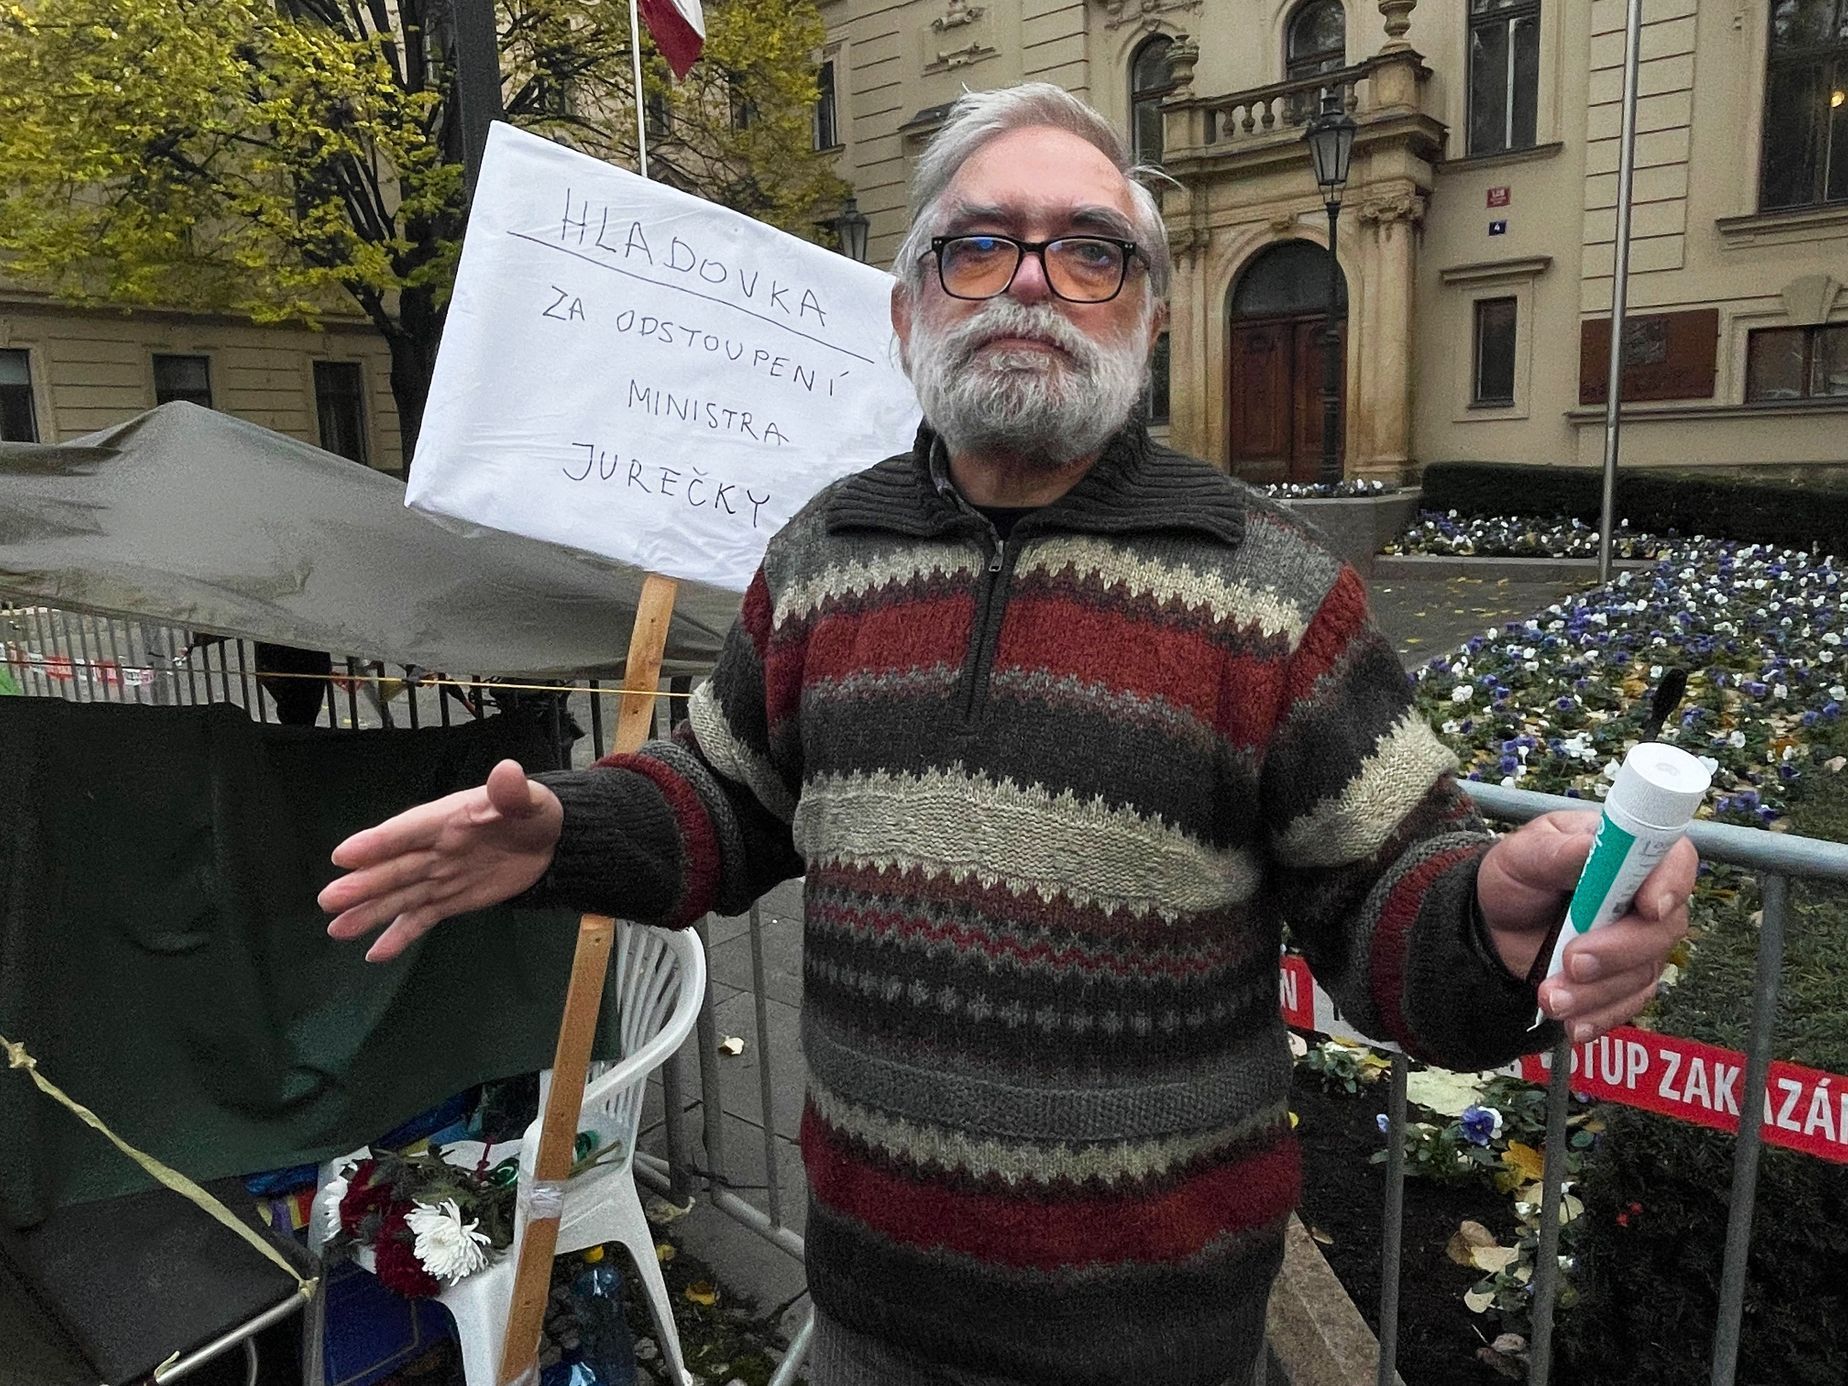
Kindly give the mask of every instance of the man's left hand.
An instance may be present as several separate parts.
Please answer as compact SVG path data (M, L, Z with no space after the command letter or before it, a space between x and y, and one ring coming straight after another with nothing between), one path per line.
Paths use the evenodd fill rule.
M1690 841L1679 840L1639 888L1631 913L1610 924L1592 929L1567 945L1563 973L1543 983L1539 995L1542 1010L1564 1024L1573 1042L1583 1042L1633 1018L1652 998L1669 955L1688 930L1687 902L1695 882L1699 858ZM1505 965L1517 976L1528 975L1551 929L1561 920L1590 850L1600 817L1596 812L1559 811L1546 814L1498 840L1482 860L1477 879L1478 899L1490 938Z

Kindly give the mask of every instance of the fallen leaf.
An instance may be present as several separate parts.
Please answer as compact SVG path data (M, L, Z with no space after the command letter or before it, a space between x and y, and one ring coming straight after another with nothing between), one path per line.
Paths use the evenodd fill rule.
M650 1195L644 1206L645 1216L649 1221L663 1224L670 1223L686 1216L692 1209L694 1201L690 1198L684 1206L675 1204L668 1200L657 1195Z
M1823 763L1825 768L1834 773L1840 773L1848 764L1848 757L1836 756Z
M1480 1223L1472 1220L1465 1220L1450 1238L1446 1246L1446 1253L1453 1262L1465 1265L1474 1264L1474 1253L1480 1249L1495 1246L1496 1236Z
M1328 1246L1333 1245L1335 1241L1334 1237L1330 1234L1317 1227L1309 1226L1308 1230L1313 1240L1321 1245Z
M1448 1117L1458 1117L1468 1107L1475 1104L1482 1095L1482 1086L1488 1075L1471 1073L1458 1073L1433 1069L1426 1069L1407 1075L1407 1100Z
M1521 1334L1511 1333L1502 1333L1490 1345L1494 1351L1506 1355L1525 1353L1527 1349L1526 1339Z
M732 1056L740 1055L744 1052L745 1042L740 1036L727 1036L717 1045L719 1052Z
M672 1243L666 1242L656 1243L655 1250L658 1262L665 1264L672 1261L677 1254L677 1249Z
M1528 1373L1525 1364L1517 1360L1496 1352L1493 1347L1486 1346L1476 1349L1477 1358L1502 1376L1518 1380L1525 1379Z
M1464 1294L1464 1304L1474 1313L1483 1313L1493 1304L1495 1297L1495 1292L1491 1290L1472 1289Z
M1518 1248L1499 1246L1473 1248L1470 1255L1470 1263L1487 1274L1494 1274L1506 1268L1519 1257Z
M1525 1180L1532 1181L1542 1178L1544 1171L1544 1160L1540 1151L1523 1142L1511 1140L1503 1156L1504 1165Z
M1291 1129L1296 1129L1300 1124L1300 1116L1293 1110L1288 1112L1289 1122Z
M718 1296L717 1288L710 1281L696 1281L683 1288L683 1296L690 1302L704 1306L715 1306Z

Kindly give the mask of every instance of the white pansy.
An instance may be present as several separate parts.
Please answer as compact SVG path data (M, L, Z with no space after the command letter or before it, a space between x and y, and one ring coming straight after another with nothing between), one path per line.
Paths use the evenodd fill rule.
M1459 684L1452 690L1451 699L1454 703L1461 704L1469 702L1474 697L1474 688L1468 684Z
M1710 776L1717 772L1719 764L1716 758L1702 755L1695 757Z
M1735 749L1743 748L1746 743L1746 737L1744 731L1735 729L1727 736L1727 745Z
M414 1253L429 1274L452 1285L487 1265L489 1238L477 1229L477 1221L465 1222L455 1200L446 1200L436 1208L419 1202L407 1216L405 1222L415 1236Z
M344 1171L332 1179L316 1198L314 1212L318 1234L322 1241L331 1240L340 1233L340 1206L349 1188L349 1182Z
M1652 680L1658 680L1662 678L1664 673L1664 665L1656 664L1651 666L1648 677Z
M1831 698L1837 701L1848 701L1848 685L1838 683L1831 686L1828 691Z

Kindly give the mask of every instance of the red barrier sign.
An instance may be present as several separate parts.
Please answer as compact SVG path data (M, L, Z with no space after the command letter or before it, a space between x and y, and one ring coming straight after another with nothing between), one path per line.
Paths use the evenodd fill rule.
M1722 1131L1737 1132L1743 1105L1744 1055L1711 1044L1622 1026L1599 1039L1573 1048L1572 1090ZM1771 1062L1761 1105L1761 1131L1765 1142L1848 1164L1848 1079L1783 1061ZM1550 1055L1529 1055L1521 1059L1522 1076L1540 1083L1548 1078Z
M1737 1132L1742 1108L1745 1056L1718 1046L1631 1027L1620 1027L1594 1041L1572 1048L1571 1091L1723 1131ZM1848 1163L1848 1078L1782 1061L1770 1063L1760 1116L1764 1141L1839 1163ZM1285 954L1281 960L1283 1018L1287 1026L1356 1039L1381 1047L1346 1026L1300 956ZM1523 1079L1544 1085L1549 1079L1551 1053L1524 1056L1515 1067Z

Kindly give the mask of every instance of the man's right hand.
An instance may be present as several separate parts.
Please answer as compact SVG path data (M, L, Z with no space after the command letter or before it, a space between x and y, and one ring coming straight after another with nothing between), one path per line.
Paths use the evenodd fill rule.
M564 809L553 791L528 779L518 762L506 759L493 768L483 788L462 791L409 810L343 841L333 853L333 863L350 871L322 890L317 903L334 917L327 930L335 939L352 940L388 925L366 953L367 961L387 962L443 919L510 900L536 883L549 868L562 830Z

